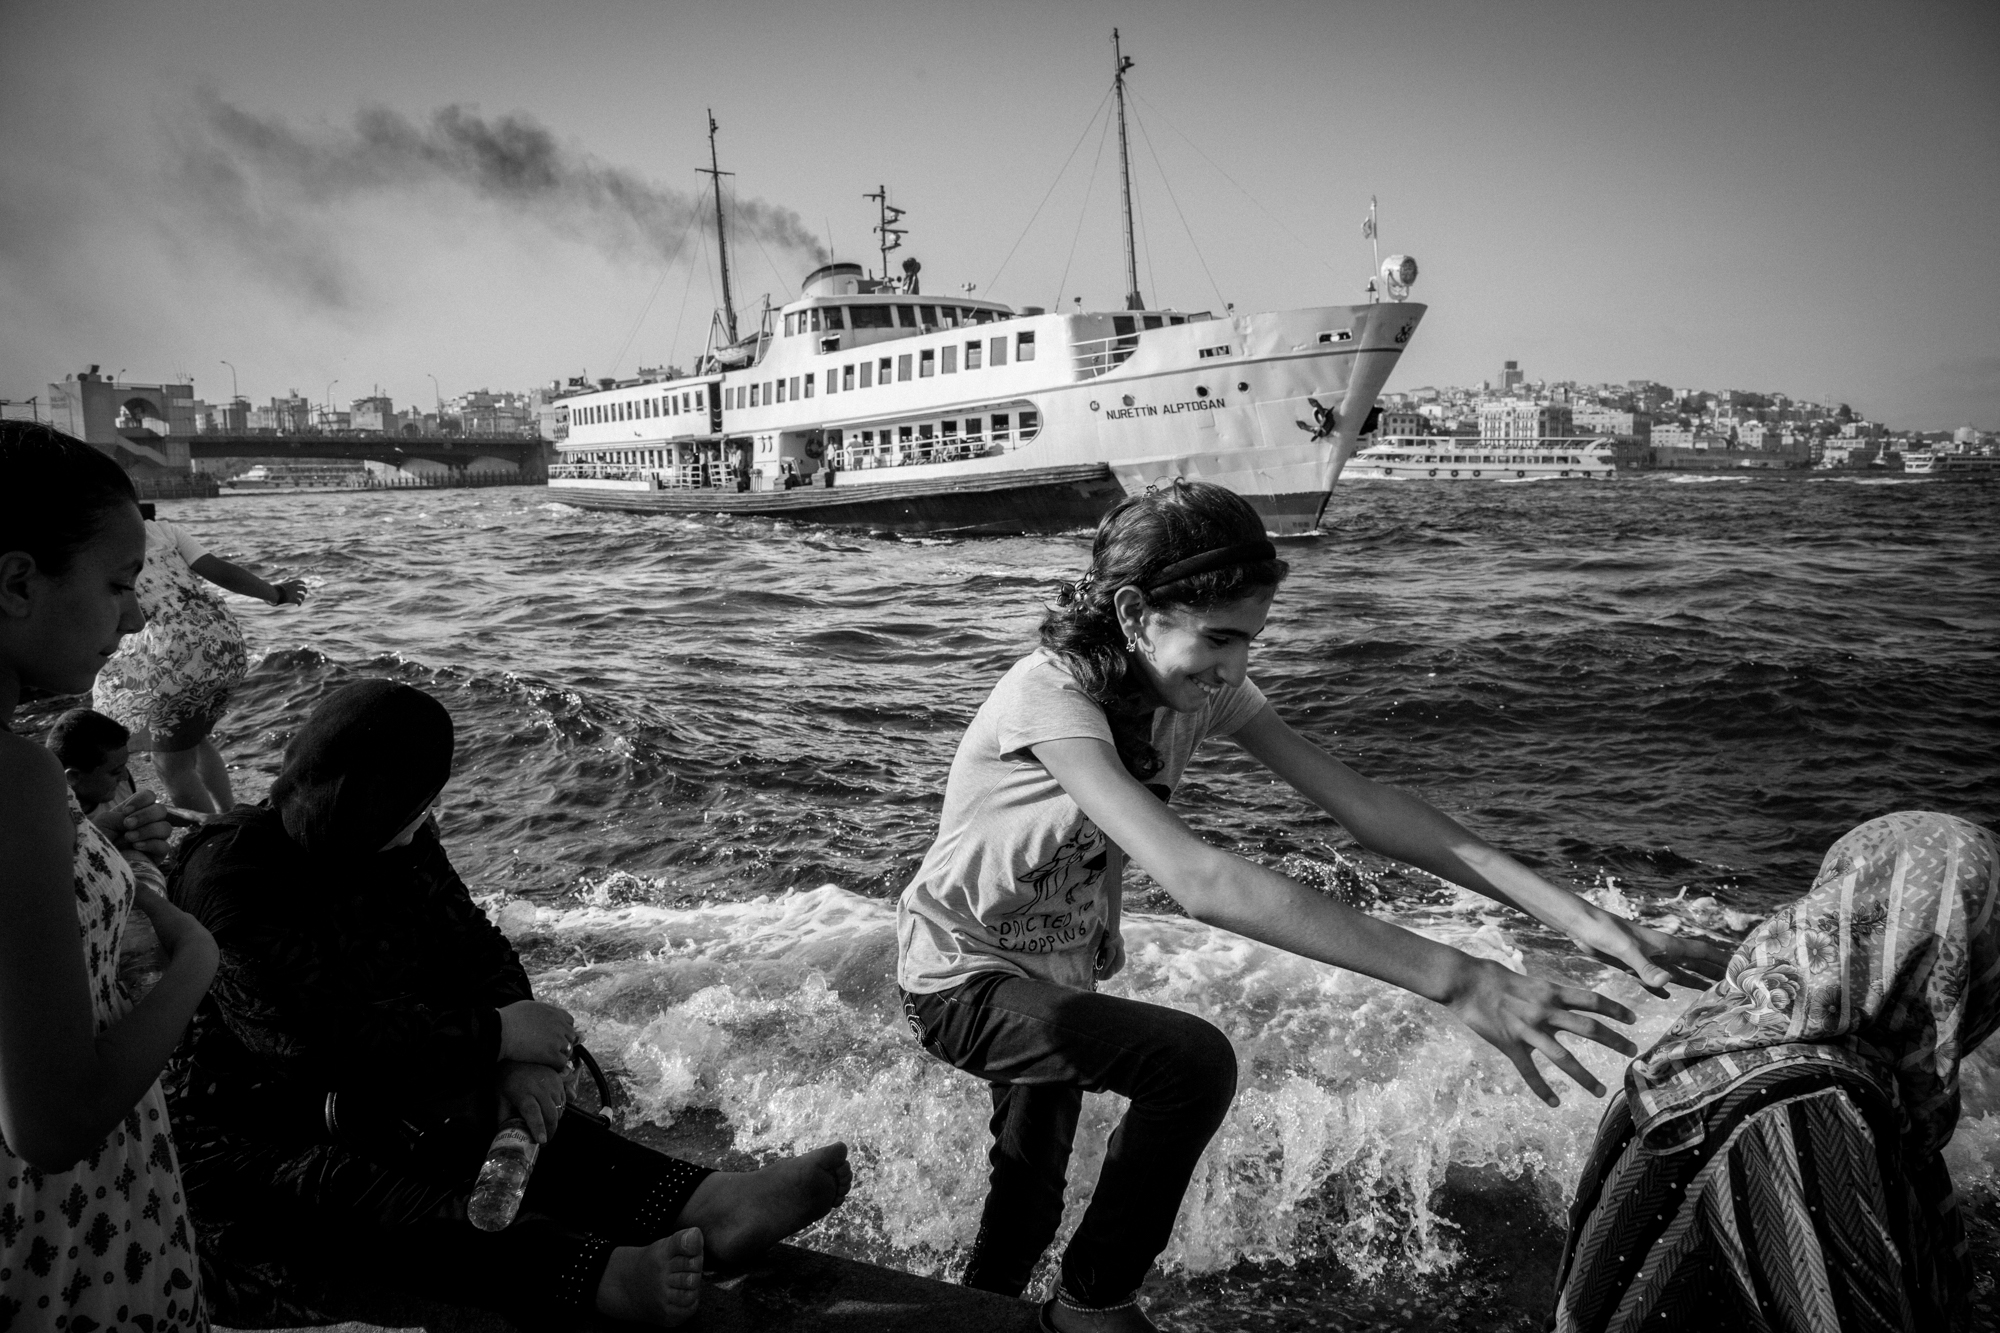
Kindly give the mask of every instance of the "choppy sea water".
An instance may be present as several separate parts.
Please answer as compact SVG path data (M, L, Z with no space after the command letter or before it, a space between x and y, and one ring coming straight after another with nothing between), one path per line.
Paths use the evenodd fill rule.
M1042 602L1084 562L1087 537L905 542L767 521L674 519L583 512L526 489L263 496L161 506L227 557L309 579L314 600L283 612L231 599L251 638L254 672L218 735L246 798L263 794L291 729L325 690L356 675L389 674L433 691L456 717L460 751L443 823L457 865L531 963L541 995L572 1007L646 1120L725 1122L739 1151L776 1154L843 1137L857 1156L855 1195L805 1242L942 1276L963 1256L984 1190L985 1089L922 1055L899 1019L893 986L893 900L928 844L958 734L1005 667L1031 646ZM1822 850L1849 826L1890 809L1935 808L1991 824L2000 808L2000 487L1933 481L1646 479L1477 486L1345 483L1321 535L1284 544L1293 569L1251 670L1284 715L1366 774L1411 788L1533 865L1645 920L1735 937L1808 883ZM1262 1326L1260 1302L1324 1323L1377 1290L1443 1290L1477 1239L1440 1204L1448 1176L1502 1181L1501 1226L1544 1227L1559 1217L1601 1107L1576 1089L1547 1110L1497 1056L1423 1001L1188 921L1143 881L1129 889L1129 969L1110 990L1203 1013L1233 1037L1243 1088L1188 1197L1165 1261L1164 1303L1212 1326ZM1579 960L1525 918L1374 857L1224 743L1198 756L1176 805L1201 835L1415 927L1530 970L1591 980L1639 1011L1642 1044L1680 1009ZM1950 1154L1962 1190L1992 1201L2000 1174L2000 1062L1969 1065L1965 1117ZM1119 1107L1091 1097L1072 1174L1073 1225ZM1590 1047L1585 1062L1615 1081L1618 1057Z

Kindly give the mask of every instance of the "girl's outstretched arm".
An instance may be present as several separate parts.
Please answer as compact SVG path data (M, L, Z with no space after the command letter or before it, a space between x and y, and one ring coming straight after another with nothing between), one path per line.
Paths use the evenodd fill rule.
M217 955L212 937L192 918L143 888L137 906L151 917L169 961L159 982L131 1012L100 1035L96 1031L73 888L73 836L60 762L43 747L0 733L0 935L0 1130L16 1153L43 1170L65 1170L95 1148L156 1080L214 973Z
M210 553L194 561L190 567L199 576L230 591L275 605L304 602L308 587L303 580L291 579L274 584L245 568Z
M1339 821L1362 846L1509 905L1568 935L1592 956L1630 971L1649 989L1663 996L1668 982L1704 987L1721 974L1732 950L1699 938L1668 935L1602 910L1539 875L1469 831L1417 796L1364 778L1291 727L1268 706L1234 733L1234 739L1268 768Z
M1603 1095L1603 1085L1557 1040L1557 1032L1568 1032L1629 1055L1636 1049L1630 1041L1588 1015L1598 1014L1629 1024L1632 1012L1593 991L1525 976L1350 908L1275 872L1207 845L1124 769L1111 745L1099 739L1079 738L1037 743L1032 751L1089 818L1198 920L1307 957L1378 978L1448 1007L1479 1035L1507 1056L1533 1091L1552 1106L1559 1102L1531 1059L1536 1050L1592 1095Z

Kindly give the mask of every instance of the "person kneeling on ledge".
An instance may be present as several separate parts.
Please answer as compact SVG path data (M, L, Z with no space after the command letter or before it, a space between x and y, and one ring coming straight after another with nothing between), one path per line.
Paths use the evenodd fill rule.
M283 771L262 806L243 807L189 836L170 883L172 898L213 932L222 955L216 983L171 1071L172 1117L203 1255L291 1263L325 1255L361 1265L393 1286L448 1300L543 1316L589 1311L671 1327L697 1309L703 1267L741 1265L839 1205L852 1180L842 1143L745 1173L712 1171L630 1143L583 1110L566 1111L566 1077L578 1031L568 1012L535 999L515 951L473 902L443 850L431 809L450 775L454 730L445 707L419 690L383 679L343 686L323 701L287 746ZM504 1231L481 1232L467 1220L466 1201L498 1123L518 1117L541 1147L519 1216Z

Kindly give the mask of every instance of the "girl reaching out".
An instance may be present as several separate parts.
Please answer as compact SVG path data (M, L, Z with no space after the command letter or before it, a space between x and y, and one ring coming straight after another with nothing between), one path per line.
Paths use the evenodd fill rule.
M1194 749L1208 736L1227 735L1372 849L1520 909L1656 990L1720 968L1728 951L1645 928L1598 909L1526 868L1415 796L1368 781L1289 727L1247 677L1247 658L1287 570L1247 501L1213 484L1183 483L1125 501L1099 524L1089 571L1041 624L1042 646L1003 676L962 738L949 775L938 836L898 906L898 977L906 1014L928 1052L992 1084L991 1183L964 1282L1018 1297L1060 1223L1068 1159L1083 1092L1116 1092L1130 1099L1084 1216L1064 1254L1058 1296L1042 1309L1045 1329L1152 1330L1135 1294L1166 1241L1195 1165L1234 1097L1236 1064L1228 1039L1205 1020L1177 1010L1093 992L1122 965L1119 878L1128 855L1194 918L1307 957L1376 977L1445 1006L1506 1056L1538 1097L1557 1104L1533 1053L1597 1096L1604 1088L1557 1038L1565 1032L1630 1055L1634 1044L1598 1020L1634 1021L1628 1009L1590 990L1530 978L1368 915L1198 839L1166 804Z

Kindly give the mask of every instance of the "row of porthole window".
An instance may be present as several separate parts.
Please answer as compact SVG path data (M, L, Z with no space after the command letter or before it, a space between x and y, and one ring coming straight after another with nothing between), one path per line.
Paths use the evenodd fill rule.
M978 340L854 362L817 372L725 388L725 406L733 409L774 405L814 397L817 389L832 394L941 375L1007 364L1010 339L1001 334L983 342ZM1026 330L1013 336L1012 349L1014 360L1024 362L1036 359L1035 333Z
M953 460L1004 451L1010 443L1023 445L1038 436L1040 423L1039 412L1025 409L1016 414L1002 413L867 429L831 430L827 432L827 452L843 471Z

